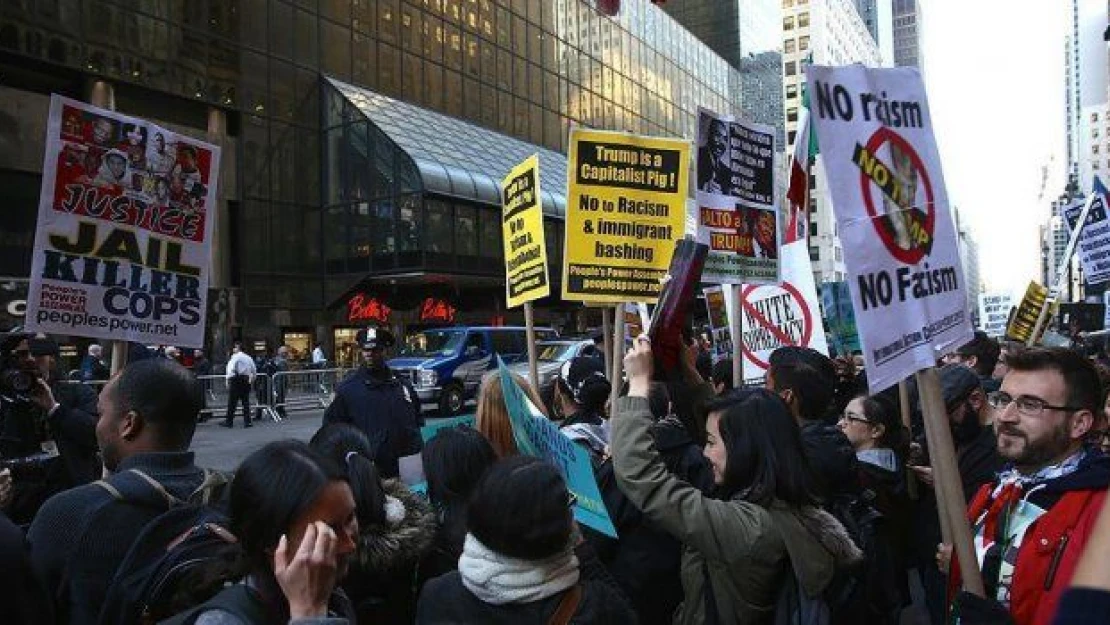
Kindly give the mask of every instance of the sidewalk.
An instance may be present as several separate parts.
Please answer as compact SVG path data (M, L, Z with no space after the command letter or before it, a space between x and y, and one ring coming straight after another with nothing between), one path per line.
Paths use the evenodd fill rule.
M290 412L285 420L275 423L267 419L252 421L253 428L243 429L241 411L237 413L234 429L227 429L220 426L223 421L222 413L197 426L191 449L196 453L196 462L198 466L226 471L234 470L245 457L270 442L291 438L308 441L319 428L322 421L323 409Z

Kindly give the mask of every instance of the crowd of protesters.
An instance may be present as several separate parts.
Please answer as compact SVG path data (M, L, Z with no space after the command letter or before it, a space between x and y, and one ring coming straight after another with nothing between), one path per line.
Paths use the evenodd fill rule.
M944 539L933 467L916 388L910 383L910 414L901 414L897 388L869 394L865 373L850 358L831 359L809 348L782 347L772 355L763 387L732 389L731 362L706 363L692 344L674 371L657 371L648 337L635 338L623 362L623 380L609 380L602 359L585 355L567 361L558 374L552 407L523 378L512 376L540 414L588 454L616 539L575 522L576 498L556 465L520 453L500 374L490 373L480 386L474 427L445 427L423 444L414 438L423 418L408 409L408 383L391 375L381 356L389 337L364 337L365 371L354 373L311 441L274 441L246 457L232 475L199 468L190 447L204 400L201 382L170 358L129 363L97 395L60 397L52 382L50 346L34 336L10 335L3 343L5 367L39 372L26 400L39 411L63 461L56 474L32 489L20 471L0 472L0 503L18 516L0 515L0 623L396 624L499 623L655 624L898 623L916 595L934 623L1105 623L1110 610L1110 466L1106 387L1110 369L1066 348L1005 346L979 332L973 340L937 363L940 383L985 597L960 591L963 568ZM412 488L396 477L405 454L418 454L426 483ZM5 436L24 435L15 417L5 420ZM101 353L89 352L88 371L99 366Z

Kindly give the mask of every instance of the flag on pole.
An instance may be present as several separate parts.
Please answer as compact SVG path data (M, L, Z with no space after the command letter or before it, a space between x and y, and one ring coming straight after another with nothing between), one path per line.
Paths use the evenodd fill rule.
M792 153L792 159L787 197L789 202L788 224L783 241L784 245L800 240L806 240L808 228L809 182L809 169L811 150L809 112L804 102L800 112Z

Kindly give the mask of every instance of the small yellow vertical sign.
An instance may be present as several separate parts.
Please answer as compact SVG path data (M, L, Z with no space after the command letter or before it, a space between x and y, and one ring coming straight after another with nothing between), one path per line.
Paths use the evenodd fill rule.
M506 287L507 307L512 308L524 303L548 296L550 292L540 193L538 156L533 154L511 170L501 184L503 237L506 274Z

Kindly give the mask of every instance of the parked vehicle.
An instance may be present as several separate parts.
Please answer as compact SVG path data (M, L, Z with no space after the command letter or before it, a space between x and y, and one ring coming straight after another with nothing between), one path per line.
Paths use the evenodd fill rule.
M525 327L448 327L421 331L407 338L397 357L390 360L388 364L397 374L410 379L425 410L438 408L441 414L446 416L459 414L465 408L467 400L474 398L485 373L496 367L495 355L500 356L507 365L527 359L527 340ZM551 328L535 328L537 339L554 339L559 335Z
M553 405L554 385L560 369L563 363L577 356L590 355L595 355L599 358L603 358L602 354L596 347L591 339L560 339L537 342L537 371L538 381L537 390L550 412ZM524 358L509 367L514 372L531 381L527 353Z

